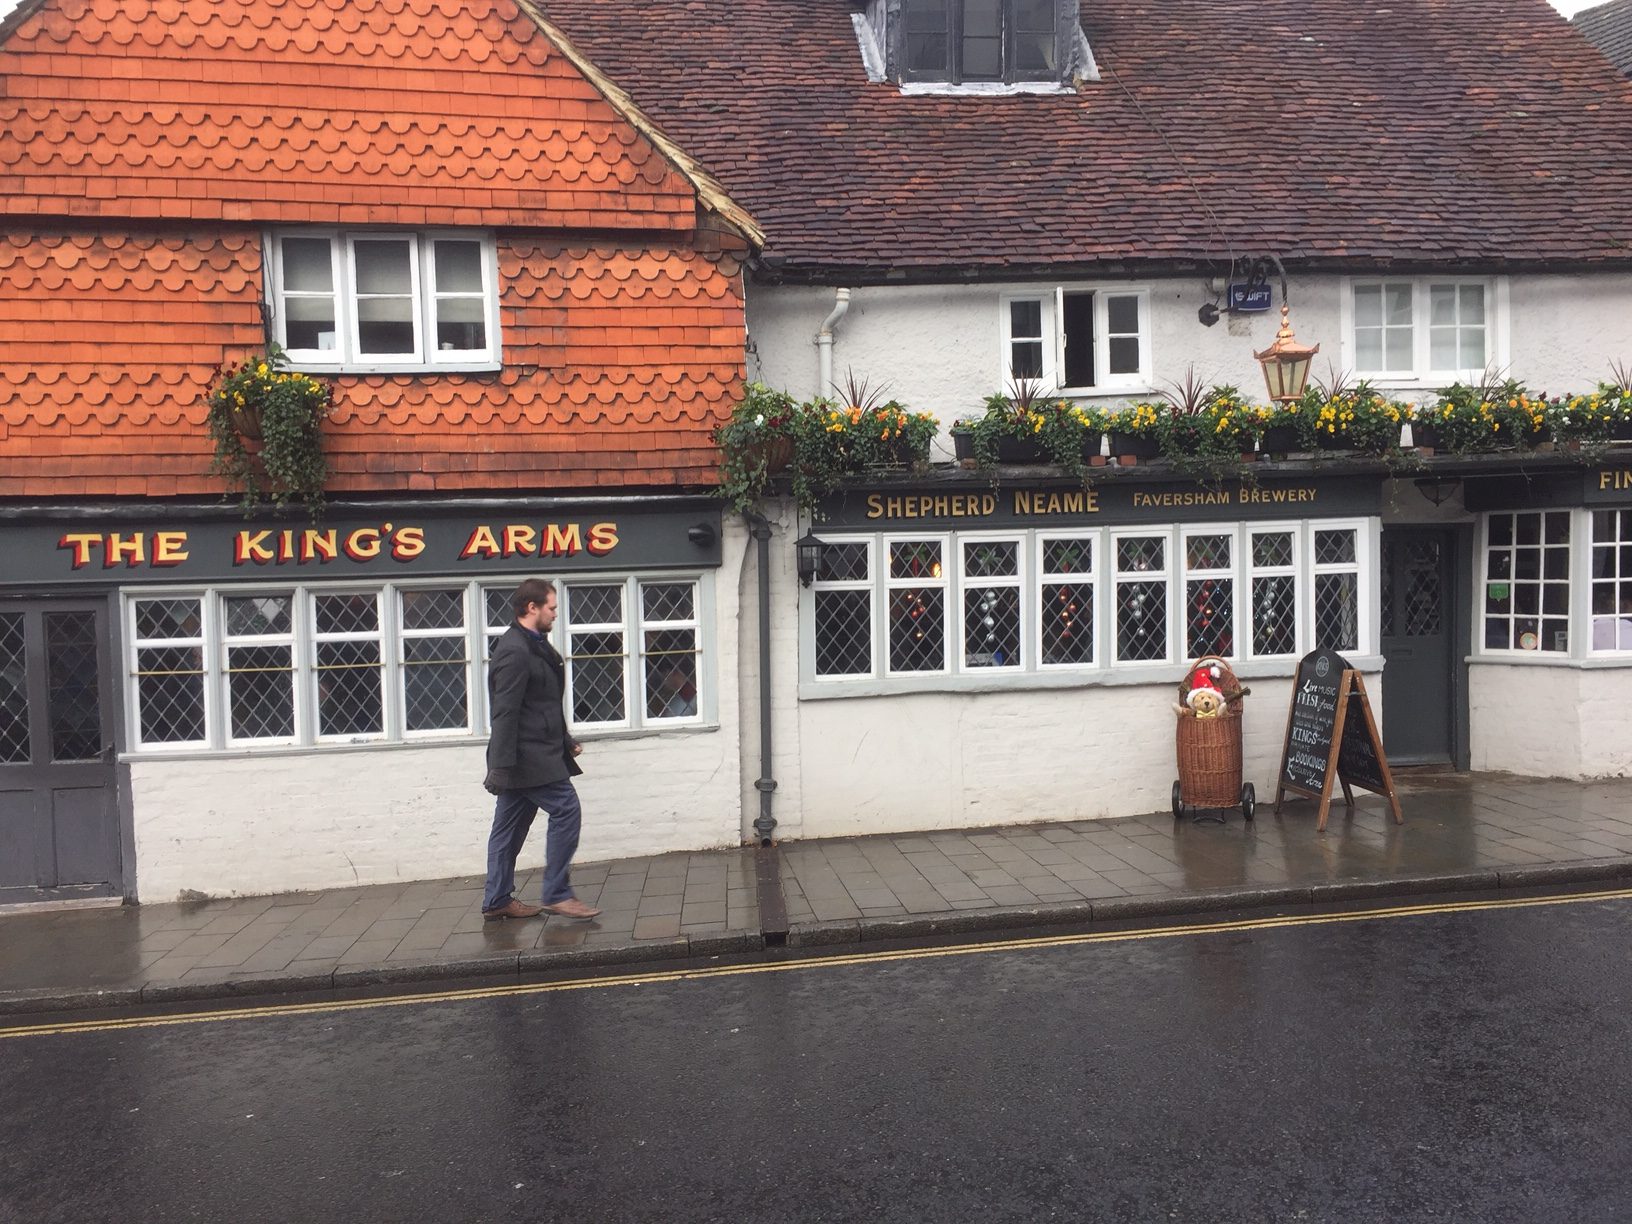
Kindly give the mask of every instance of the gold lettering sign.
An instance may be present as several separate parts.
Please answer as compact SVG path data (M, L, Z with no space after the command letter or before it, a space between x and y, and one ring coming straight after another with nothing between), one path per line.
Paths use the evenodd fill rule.
M1623 491L1632 488L1632 469L1620 468L1622 469L1607 469L1599 473L1599 491Z

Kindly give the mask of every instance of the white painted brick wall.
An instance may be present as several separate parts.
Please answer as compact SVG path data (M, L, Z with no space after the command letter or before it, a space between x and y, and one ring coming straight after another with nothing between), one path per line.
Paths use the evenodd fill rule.
M1475 770L1501 770L1525 776L1577 778L1593 775L1593 765L1583 754L1581 697L1583 672L1575 668L1480 663L1469 667L1470 733L1470 765Z

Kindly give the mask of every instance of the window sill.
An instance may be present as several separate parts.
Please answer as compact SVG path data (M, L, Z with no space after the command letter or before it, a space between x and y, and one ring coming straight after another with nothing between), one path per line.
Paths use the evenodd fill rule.
M903 96L996 96L1037 95L1053 96L1071 95L1077 92L1074 88L1056 81L1038 81L1007 83L997 82L975 82L956 84L949 82L920 81L901 83L900 90Z
M326 377L400 375L420 376L442 374L482 374L503 372L503 362L464 362L432 365L418 364L378 364L332 365L292 361L290 368L297 372Z
M369 754L402 750L486 748L487 736L467 736L457 738L430 738L396 741L336 742L302 745L235 746L223 749L192 747L167 751L156 747L119 754L118 763L142 765L152 763L259 759L313 755L324 756L351 753ZM588 748L599 743L718 733L719 724L706 722L669 726L652 726L633 729L575 732L573 736Z
M1582 658L1574 658L1567 656L1547 657L1536 654L1495 655L1491 654L1471 655L1463 660L1470 666L1494 665L1499 666L1510 665L1520 667L1562 668L1578 670L1595 670L1618 669L1632 667L1632 653L1618 655L1610 655Z
M818 681L802 678L799 688L799 701L807 701L919 695L927 693L969 694L1069 689L1141 687L1173 689L1188 671L1189 661L1132 668L1050 672L1023 672L1006 675L967 674L926 676L920 679L877 679ZM1292 659L1244 661L1230 664L1238 678L1245 681L1293 678L1300 660ZM1356 655L1349 658L1355 669L1367 675L1382 672L1382 656Z

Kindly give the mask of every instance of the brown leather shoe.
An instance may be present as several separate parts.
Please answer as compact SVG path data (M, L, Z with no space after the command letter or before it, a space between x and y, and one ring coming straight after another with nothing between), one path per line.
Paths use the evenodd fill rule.
M542 912L542 907L532 905L513 899L503 906L492 910L483 910L484 921L498 921L511 918L524 919L536 917Z
M574 897L564 901L542 907L544 912L577 920L589 920L599 915L601 910L590 906Z

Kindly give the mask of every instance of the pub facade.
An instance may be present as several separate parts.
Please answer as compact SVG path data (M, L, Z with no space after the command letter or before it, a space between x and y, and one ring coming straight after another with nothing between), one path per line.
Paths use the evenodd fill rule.
M744 533L720 518L711 435L743 379L743 263L758 235L750 218L535 11L504 0L419 11L369 0L296 6L261 0L135 9L101 0L24 0L0 24L0 905L258 893L440 877L480 871L492 800L483 792L486 648L510 620L509 593L522 576L555 576L561 601L555 644L570 657L569 716L585 750L586 858L733 844L739 840L735 609ZM323 506L241 506L214 470L206 404L223 371L246 361L316 380L333 394L321 431L326 469Z

